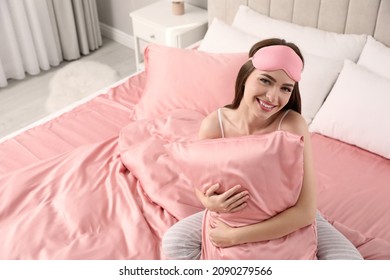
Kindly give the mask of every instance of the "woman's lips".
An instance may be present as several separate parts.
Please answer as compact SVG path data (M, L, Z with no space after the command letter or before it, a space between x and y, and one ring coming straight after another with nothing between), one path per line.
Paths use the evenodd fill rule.
M268 102L264 101L260 99L257 99L261 109L268 112L275 108L276 106Z

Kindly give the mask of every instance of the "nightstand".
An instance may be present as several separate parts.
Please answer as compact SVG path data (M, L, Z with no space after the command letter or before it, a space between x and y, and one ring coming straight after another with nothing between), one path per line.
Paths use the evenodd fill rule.
M130 13L133 26L133 31L135 51L136 64L139 71L144 69L143 63L143 56L140 52L140 44L142 40L148 44L152 43L181 48L187 47L203 38L207 30L207 25L208 19L207 10L185 3L185 15L172 15L172 1L164 1L160 1Z

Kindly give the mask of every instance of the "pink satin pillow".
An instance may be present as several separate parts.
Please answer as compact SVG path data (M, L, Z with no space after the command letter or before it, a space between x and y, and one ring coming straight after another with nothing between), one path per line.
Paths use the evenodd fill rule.
M316 230L314 225L301 229L282 238L226 248L217 248L212 245L207 237L207 225L210 217L217 217L234 228L263 221L292 206L296 203L301 189L303 177L303 138L299 136L283 131L278 131L263 135L254 135L242 137L213 139L189 142L178 142L167 145L166 148L180 168L181 173L189 179L193 186L203 190L212 184L217 183L221 184L221 192L239 184L251 194L246 208L236 213L218 213L206 211L203 229L203 245L202 258L207 259L315 259L316 253Z
M197 50L181 49L156 45L149 45L145 51L146 74L147 78L143 96L140 101L135 107L133 113L133 119L152 118L166 113L175 109L189 109L194 110L206 115L219 108L233 101L235 84L236 77L240 68L248 59L248 54L244 53L226 54L215 54L203 52Z

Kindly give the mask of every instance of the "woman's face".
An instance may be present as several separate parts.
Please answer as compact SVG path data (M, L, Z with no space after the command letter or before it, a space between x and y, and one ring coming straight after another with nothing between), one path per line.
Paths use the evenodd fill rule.
M240 106L244 103L248 108L250 110L254 112L256 116L265 118L267 119L282 109L288 102L292 93L295 83L283 70L269 71L263 71L255 69L249 76L245 84L244 96Z

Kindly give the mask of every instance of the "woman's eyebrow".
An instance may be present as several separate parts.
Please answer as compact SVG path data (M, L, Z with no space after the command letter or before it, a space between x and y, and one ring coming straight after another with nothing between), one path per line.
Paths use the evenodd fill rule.
M275 78L267 74L263 73L264 74L260 74L268 78L274 82L277 82Z
M275 78L268 74L262 73L264 74L260 74L268 78L274 82L276 83L277 81ZM282 84L285 86L289 86L294 87L294 85L289 83Z

